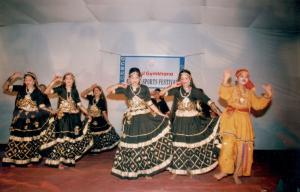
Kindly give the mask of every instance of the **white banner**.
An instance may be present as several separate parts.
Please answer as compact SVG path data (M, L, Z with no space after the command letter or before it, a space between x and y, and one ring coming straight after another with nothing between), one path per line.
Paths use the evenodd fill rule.
M127 81L129 69L133 67L136 67L140 69L142 74L142 84L146 85L150 88L163 88L177 81L178 74L184 67L185 57L157 56L120 56L120 83Z

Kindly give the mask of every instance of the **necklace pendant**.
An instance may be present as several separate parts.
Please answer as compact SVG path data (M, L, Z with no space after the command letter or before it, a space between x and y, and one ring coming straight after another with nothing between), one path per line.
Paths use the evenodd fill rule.
M189 101L189 98L185 97L182 102L185 108L186 107L187 107L189 103L190 99Z
M244 104L245 102L245 98L241 97L239 100L240 104Z

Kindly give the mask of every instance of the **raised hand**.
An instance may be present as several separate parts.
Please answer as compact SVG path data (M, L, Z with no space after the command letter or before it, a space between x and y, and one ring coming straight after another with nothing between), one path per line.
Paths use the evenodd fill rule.
M227 69L223 71L225 72L223 74L224 80L224 82L228 82L231 77L232 71L233 70Z
M176 82L170 86L173 88L179 87L183 84L181 82Z
M14 79L22 78L22 74L20 72L16 72L12 74L14 75L10 76Z
M95 82L94 84L91 85L91 89L93 89L98 86Z
M268 97L272 97L272 86L269 84L263 84L262 87L267 95Z
M62 82L63 80L62 76L56 75L55 75L53 79L53 82L57 83L58 82Z

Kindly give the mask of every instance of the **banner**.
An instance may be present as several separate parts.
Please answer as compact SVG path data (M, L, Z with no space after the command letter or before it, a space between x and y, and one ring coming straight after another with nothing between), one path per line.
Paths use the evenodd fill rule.
M133 67L136 67L140 69L142 74L142 84L146 85L150 88L163 88L177 81L178 75L181 70L184 69L185 57L157 56L120 56L120 83L127 82L129 69Z

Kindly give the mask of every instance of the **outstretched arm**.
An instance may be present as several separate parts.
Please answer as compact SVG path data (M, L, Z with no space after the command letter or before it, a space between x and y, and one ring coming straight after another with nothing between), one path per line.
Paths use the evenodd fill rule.
M108 122L106 123L110 124L108 117L108 115L106 111L104 111L102 112L104 119Z
M148 105L152 111L153 111L157 114L161 116L168 117L168 116L164 114L151 102L151 103L152 104Z
M218 106L213 102L211 102L210 105L209 105L212 111L219 116L221 116L222 112Z
M181 83L179 82L177 82L167 87L160 91L159 95L161 96L165 96L167 92L173 88L180 87L181 85Z
M115 90L120 87L125 88L123 89L127 88L128 85L125 83L120 83L110 86L106 89L107 93L108 94L112 94L110 93L115 94Z

